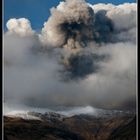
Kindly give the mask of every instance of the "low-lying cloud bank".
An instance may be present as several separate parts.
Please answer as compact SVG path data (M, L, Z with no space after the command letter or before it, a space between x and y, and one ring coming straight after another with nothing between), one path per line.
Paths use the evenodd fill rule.
M102 4L91 5L82 0L66 0L65 2L61 2L58 6L51 9L51 17L45 22L41 33L40 34L32 30L31 25L29 20L24 18L16 19L10 19L7 23L8 32L4 33L4 97L5 103L10 104L17 103L36 107L63 106L68 106L91 105L96 107L109 108L134 108L136 100L136 29L137 31L136 21L137 3L125 3L120 5Z

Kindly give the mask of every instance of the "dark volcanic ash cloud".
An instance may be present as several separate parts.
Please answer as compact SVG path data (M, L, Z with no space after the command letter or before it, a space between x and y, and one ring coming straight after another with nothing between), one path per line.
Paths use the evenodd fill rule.
M26 18L16 19L10 19L7 23L8 32L4 33L4 60L5 64L4 73L4 90L5 102L10 103L17 103L29 105L37 107L38 106L46 107L52 105L91 105L99 107L112 108L123 107L125 108L124 104L128 104L135 103L136 91L136 11L137 11L135 3L130 4L128 3L116 6L111 4L101 4L91 5L82 0L69 0L62 2L55 8L51 8L51 15L47 22L45 22L41 34L39 34L32 30L30 22Z
M45 24L43 29L42 32L42 38L45 44L46 43L50 43L52 46L57 47L68 47L72 49L76 48L78 49L79 48L86 47L89 40L93 40L93 28L94 16L94 12L91 7L89 7L86 3L86 2L79 0L77 1L73 0L71 1L67 1L59 5L63 5L63 6L55 8L52 8L51 11L52 14L48 20Z
M68 0L68 1L62 3L56 8L52 8L51 11L52 14L48 20L44 25L42 32L41 38L43 43L47 46L48 44L53 47L62 48L67 51L68 51L69 55L66 53L62 54L62 61L66 67L66 69L70 74L73 78L77 78L84 77L89 74L95 71L98 66L94 65L94 60L96 64L96 59L100 58L101 60L103 56L98 56L97 54L93 54L89 51L87 54L87 50L85 53L86 48L89 47L89 43L94 41L98 43L107 42L111 41L111 37L110 37L113 31L113 22L105 15L106 11L102 10L99 11L95 14L93 9L84 1L82 0L77 0L79 1L71 0L73 1Z

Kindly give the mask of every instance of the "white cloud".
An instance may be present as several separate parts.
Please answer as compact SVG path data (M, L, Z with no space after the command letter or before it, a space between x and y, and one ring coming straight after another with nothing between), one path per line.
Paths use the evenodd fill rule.
M8 20L6 25L8 29L8 34L12 34L10 33L14 34L13 33L18 35L21 36L29 36L34 34L34 32L31 27L30 21L29 20L25 18L21 18L17 19L15 18L11 18L13 19Z

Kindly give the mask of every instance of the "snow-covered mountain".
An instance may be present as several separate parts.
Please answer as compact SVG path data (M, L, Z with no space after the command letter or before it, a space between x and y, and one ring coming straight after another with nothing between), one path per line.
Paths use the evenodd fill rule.
M104 118L109 117L120 116L130 114L132 113L128 111L114 110L107 110L103 109L95 108L91 106L87 106L85 107L77 107L61 108L60 110L60 108L56 110L50 109L43 109L21 110L16 110L8 112L7 112L3 115L10 117L17 117L22 118L28 120L55 120L53 119L62 120L63 118L67 118L69 117L81 115L92 116L98 118Z
M60 109L48 111L48 109L46 109L47 111L45 112L37 110L19 111L20 110L10 112L5 114L4 119L4 128L5 132L4 135L4 139L13 140L69 140L115 140L113 139L122 140L136 140L136 115L130 112L114 110L109 110L99 109L88 106L86 107L70 108Z

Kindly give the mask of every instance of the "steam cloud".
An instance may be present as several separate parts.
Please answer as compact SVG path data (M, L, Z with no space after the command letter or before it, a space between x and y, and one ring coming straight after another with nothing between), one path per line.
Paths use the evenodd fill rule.
M92 5L87 3L83 0L66 0L65 2L61 2L57 7L51 9L51 15L47 22L45 22L41 34L38 33L32 30L30 22L26 18L16 19L10 19L7 23L8 30L4 35L4 92L5 102L10 104L17 103L38 107L44 107L60 105L65 106L92 105L97 107L112 108L132 108L135 106L136 90L136 11L137 13L136 3L125 3L121 5L101 4Z

